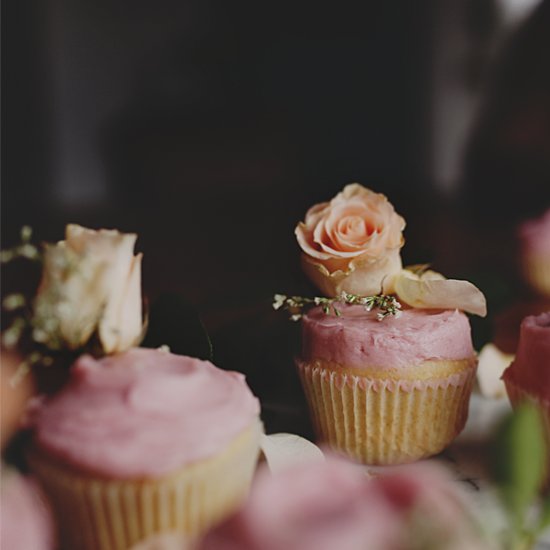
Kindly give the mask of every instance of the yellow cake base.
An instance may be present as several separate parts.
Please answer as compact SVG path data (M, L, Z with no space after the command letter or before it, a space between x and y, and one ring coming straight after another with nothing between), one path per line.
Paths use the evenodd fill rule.
M60 529L60 545L63 550L126 550L138 542L156 533L179 532L193 537L202 533L234 510L246 496L255 470L259 453L259 441L262 430L261 423L257 422L237 437L218 455L186 466L172 474L158 479L110 480L77 472L35 450L29 454L29 462L32 470L41 482L50 501Z
M420 376L420 381L405 380L405 385L391 372L384 376L382 372L344 368L340 365L317 360L311 363L297 361L298 368L316 432L320 440L328 444L332 448L366 464L377 465L387 465L405 463L436 454L445 448L462 430L467 420L469 400L475 379L476 359L460 361L433 361L408 370Z

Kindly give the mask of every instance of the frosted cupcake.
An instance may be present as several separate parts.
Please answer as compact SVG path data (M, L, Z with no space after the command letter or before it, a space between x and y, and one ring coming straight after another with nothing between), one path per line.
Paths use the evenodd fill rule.
M533 289L543 296L550 296L550 209L538 218L526 221L519 228L520 251L521 257L521 266L524 278Z
M367 464L392 464L409 462L440 452L455 438L465 425L477 362L471 339L469 322L464 314L456 310L437 310L405 309L398 318L388 317L379 321L376 313L361 306L339 306L340 316L324 313L321 308L312 309L302 318L302 352L297 364L317 434L333 448Z
M324 295L311 299L279 295L275 297L274 308L285 307L294 312L292 319L302 319L303 337L302 353L297 362L305 393L318 436L332 447L368 464L391 464L407 462L438 453L452 441L464 427L477 363L472 344L468 319L460 310L486 315L485 297L468 281L449 280L437 273L423 268L403 269L400 256L405 222L385 196L355 184L349 184L330 201L313 206L296 228L295 233L302 252L302 264L306 273ZM311 303L320 306L303 315L300 308ZM401 310L402 304L414 308Z
M265 471L258 472L248 500L236 514L211 531L199 546L199 550L369 550L405 550L413 547L442 549L459 548L479 549L486 548L478 537L466 511L465 501L458 494L453 482L445 472L433 464L394 473L384 478L369 479L362 469L348 462L328 458L326 462L295 465L273 476Z
M541 410L546 429L547 437L550 445L550 311L536 316L528 316L521 323L519 343L516 356L511 365L504 371L503 378L511 404L516 405L525 399L536 403Z
M156 533L177 532L193 535L201 532L233 510L245 496L256 465L261 427L258 402L246 385L243 375L218 369L208 362L160 351L137 348L96 362L91 356L82 356L72 368L70 382L61 392L38 406L32 415L34 442L29 461L51 501L60 526L62 548L88 550L125 549Z

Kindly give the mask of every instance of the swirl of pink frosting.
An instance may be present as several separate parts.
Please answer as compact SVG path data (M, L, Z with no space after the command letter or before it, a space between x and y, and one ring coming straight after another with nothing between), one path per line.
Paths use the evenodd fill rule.
M538 218L528 220L519 226L518 232L524 254L532 252L542 254L550 255L550 208L543 215Z
M124 353L96 360L89 356L80 357L71 369L71 380L62 391L33 410L31 421L38 447L66 463L102 476L120 478L153 477L164 475L192 462L213 456L256 420L259 413L259 403L248 387L242 374L222 370L207 362L158 350L135 348Z
M513 362L504 372L503 379L508 380L540 398L550 401L550 311L534 316L528 316L521 322L519 342L516 356Z
M305 314L302 320L302 360L309 361L320 359L355 368L375 368L383 370L414 366L428 360L460 360L474 357L469 321L465 314L456 310L440 310L404 309L399 317L388 316L382 321L378 320L376 311L368 311L361 305L339 305L340 316L324 313L320 307L314 308Z

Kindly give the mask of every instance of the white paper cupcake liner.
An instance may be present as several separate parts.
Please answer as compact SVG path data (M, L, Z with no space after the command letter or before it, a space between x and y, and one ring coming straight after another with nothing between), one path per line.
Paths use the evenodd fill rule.
M257 464L261 426L259 422L241 434L219 455L184 467L179 471L159 479L133 480L113 480L97 478L69 470L62 465L50 460L37 450L29 455L30 466L42 484L50 500L60 528L61 549L66 550L126 550L140 541L157 533L180 532L192 537L202 533L234 510L246 496Z
M330 447L366 464L381 465L405 463L436 454L445 448L462 430L467 420L469 399L475 379L475 368L467 368L461 376L451 375L436 382L432 380L424 384L424 388L403 389L393 380L370 379L366 377L339 372L319 366L318 362L313 364L298 362L298 368L316 432L320 440L326 442Z

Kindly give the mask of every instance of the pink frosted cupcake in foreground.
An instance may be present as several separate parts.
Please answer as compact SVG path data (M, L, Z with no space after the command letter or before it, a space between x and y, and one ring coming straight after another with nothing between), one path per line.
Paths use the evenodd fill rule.
M441 550L462 548L477 549L485 548L478 536L466 512L466 503L447 473L435 465L419 465L395 472L387 477L369 478L361 467L329 456L326 462L296 464L272 476L264 469L258 473L247 501L236 514L211 531L199 545L199 550L370 550L405 550L409 548L437 548Z
M465 426L477 362L472 343L468 318L462 311L486 315L485 299L480 291L467 281L447 280L442 275L426 269L402 269L400 251L404 241L402 232L406 224L385 196L352 183L330 201L313 206L295 229L305 271L325 296L306 299L276 295L274 307L287 307L302 324L302 351L297 364L315 428L319 437L333 448L367 464L392 464L409 462L441 452ZM317 306L305 313L299 308L313 304Z
M246 495L257 461L261 428L258 402L246 385L243 375L218 369L208 362L151 349L137 348L96 362L91 356L82 356L72 368L70 381L62 391L40 405L30 414L34 440L28 459L51 501L60 527L62 548L88 550L123 550L156 533L175 531L191 535L200 533L232 511Z
M538 218L526 221L519 228L519 234L521 261L521 267L524 278L531 287L541 295L550 297L550 208L543 215Z
M538 315L526 317L521 323L519 343L516 356L511 365L505 370L503 377L508 395L512 404L516 405L525 400L535 401L542 413L549 444L550 444L550 311Z

